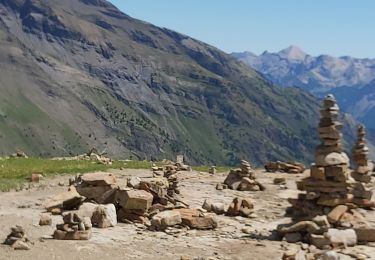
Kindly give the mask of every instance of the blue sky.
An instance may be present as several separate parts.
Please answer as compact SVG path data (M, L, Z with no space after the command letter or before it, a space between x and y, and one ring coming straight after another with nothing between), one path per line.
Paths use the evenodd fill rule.
M375 0L109 0L130 16L152 23L158 26L166 27L188 35L213 45L227 52L247 50L259 54L265 50L272 51L278 51L291 45L296 45L311 55L328 54L336 56L348 55L362 58L364 57L375 58Z

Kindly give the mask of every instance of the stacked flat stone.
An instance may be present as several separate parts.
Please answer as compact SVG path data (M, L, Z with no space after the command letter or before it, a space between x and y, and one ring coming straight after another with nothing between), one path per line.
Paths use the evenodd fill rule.
M255 173L250 164L248 161L243 160L242 159L240 168L238 169L231 170L224 182L230 189L244 191L255 191L264 190L264 186L257 182L255 177Z
M179 186L179 182L177 174L178 174L178 166L172 165L168 165L165 167L164 176L166 178L167 178L169 185L167 189L167 192L168 196L172 197L172 198L176 196L176 194L180 194Z
M92 235L92 225L91 221L89 217L83 218L79 217L76 213L69 213L63 216L64 224L57 224L56 229L53 235L53 238L59 240L89 240Z
M352 151L352 157L353 161L355 164L355 169L352 173L352 177L357 181L366 183L370 183L371 181L371 175L373 167L373 163L368 160L369 149L366 144L365 137L366 133L365 128L362 124L358 128L358 136L357 141Z
M310 177L306 178L301 181L297 182L298 189L307 193L300 194L298 199L289 199L290 203L299 211L307 215L322 215L330 207L334 207L340 204L345 204L353 201L353 196L350 192L352 188L351 183L348 179L349 165L349 158L343 151L342 143L341 141L342 137L341 130L343 125L336 120L339 114L339 108L333 95L329 95L324 99L322 108L320 111L321 117L318 130L321 143L316 149L315 156L315 163L311 167Z

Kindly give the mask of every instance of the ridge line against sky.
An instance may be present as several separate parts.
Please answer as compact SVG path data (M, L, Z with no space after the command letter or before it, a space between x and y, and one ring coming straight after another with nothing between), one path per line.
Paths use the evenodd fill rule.
M375 1L370 0L244 0L109 0L121 10L132 17L151 23L157 26L165 27L187 35L210 44L229 53L234 52L250 51L256 54L260 54L266 50L272 52L277 52L291 45L296 45L308 54L314 56L325 54L336 56L350 56L360 58L375 58L375 36L373 32L375 24L375 16L373 12L375 8Z

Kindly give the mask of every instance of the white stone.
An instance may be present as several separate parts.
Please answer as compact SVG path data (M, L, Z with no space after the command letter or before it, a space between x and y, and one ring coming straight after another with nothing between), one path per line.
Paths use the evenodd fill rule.
M356 232L352 229L340 230L331 228L328 231L325 235L330 241L331 245L336 246L342 246L340 245L347 246L355 246L357 243L357 237Z
M117 218L116 209L114 205L112 204L108 204L106 205L101 205L97 206L91 218L91 221L93 225L98 227L100 228L104 228L113 227L117 225Z

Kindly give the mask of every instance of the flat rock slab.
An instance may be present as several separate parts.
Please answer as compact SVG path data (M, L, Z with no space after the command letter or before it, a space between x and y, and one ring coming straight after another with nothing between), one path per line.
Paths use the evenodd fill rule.
M217 227L217 221L211 216L206 215L197 209L175 209L175 211L177 211L181 214L182 224L187 226L193 229L205 230L206 229L213 229Z
M57 195L51 198L46 200L43 205L48 211L50 211L55 208L60 208L69 210L79 206L82 201L84 201L84 197L83 197L78 193L74 187L70 187L70 190Z
M81 178L83 183L88 185L99 186L113 185L117 183L116 178L112 173L102 172L98 172L94 173L90 173L84 174Z

